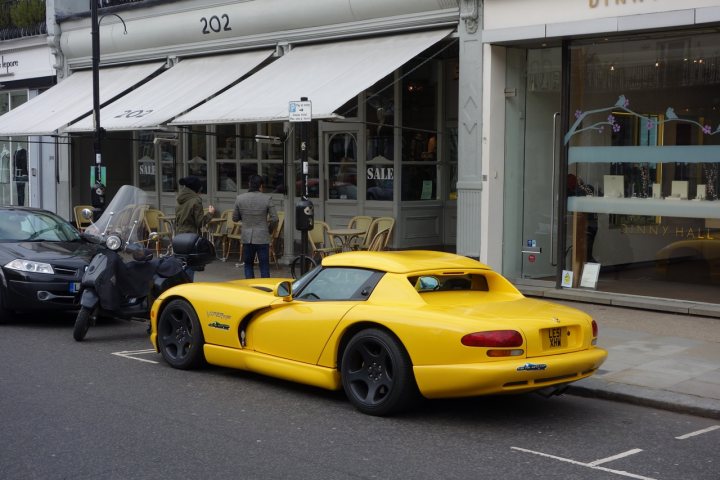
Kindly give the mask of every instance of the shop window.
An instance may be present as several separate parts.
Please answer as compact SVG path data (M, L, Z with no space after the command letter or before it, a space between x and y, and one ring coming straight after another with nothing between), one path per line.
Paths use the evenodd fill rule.
M447 167L449 174L447 177L447 185L446 189L447 193L447 198L450 200L457 200L458 163L458 132L457 125L453 124L452 126L447 127L444 137L445 143L445 149L446 153L444 157L447 162Z
M405 201L410 200L437 200L437 139L436 128L438 119L437 80L437 62L433 61L422 63L423 59L418 59L406 66L405 71L409 72L403 77L402 88L402 178L401 199Z
M216 157L218 160L237 159L238 143L238 138L236 130L236 125L216 125Z
M188 135L188 174L198 177L201 181L201 188L200 193L207 193L207 135L206 127L202 126L193 126Z
M230 192L234 193L238 191L237 163L233 161L222 161L218 160L216 163L216 174L217 184L216 188L218 192Z
M177 145L167 142L160 142L161 173L161 192L176 192L178 187L177 156Z
M26 137L2 137L0 141L0 202L5 205L27 205L29 201L28 160L28 146ZM6 113L24 103L28 97L27 90L18 90L20 91L0 92L0 115Z
M282 160L284 153L284 145L282 141L277 142L279 143L261 143L261 160ZM271 123L264 126L265 135L273 137L284 138L283 123Z
M10 102L9 95L6 93L0 93L0 115L1 115L10 111Z
M339 133L332 136L328 145L328 168L327 191L327 198L332 199L353 200L357 199L357 139L351 133Z
M666 35L591 44L578 44L571 47L570 128L564 135L564 142L568 147L567 203L569 215L567 226L574 243L569 250L574 270L588 262L601 263L600 276L612 272L612 281L604 289L622 291L622 281L640 278L649 285L658 280L680 283L708 284L720 282L720 250L715 245L720 237L720 212L713 202L719 198L720 118L715 92L720 88L720 63L714 53L720 44L720 34L670 37ZM680 289L673 289L668 295L680 295Z
M258 175L258 165L257 161L245 163L241 161L240 168L240 180L239 189L249 189L249 178L253 175Z
M26 90L21 91L10 92L10 105L11 109L16 108L24 103L28 100L28 95Z
M136 133L136 144L138 163L138 187L147 191L156 191L156 168L155 155L154 134L151 132L140 131Z
M366 122L366 200L372 200L393 201L395 175L394 168L395 111L394 90L394 74L391 74L367 90L365 100Z
M286 188L284 179L283 164L279 162L272 163L268 162L262 162L262 171L261 175L264 180L264 191L267 193L286 193Z
M241 124L238 126L239 130L238 134L239 154L239 159L254 159L258 158L257 147L255 140L255 136L258 130L256 124Z

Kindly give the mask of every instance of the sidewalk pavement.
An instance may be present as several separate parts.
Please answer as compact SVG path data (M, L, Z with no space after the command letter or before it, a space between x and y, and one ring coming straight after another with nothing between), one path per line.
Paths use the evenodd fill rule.
M599 346L608 350L608 358L599 371L591 377L572 384L569 394L615 400L684 413L720 419L720 318L661 312L565 300L549 299L554 302L578 308L592 315L599 325ZM244 278L243 267L231 261L211 263L204 272L197 272L195 281L222 281ZM278 268L271 265L271 276L290 278L288 267L282 265Z

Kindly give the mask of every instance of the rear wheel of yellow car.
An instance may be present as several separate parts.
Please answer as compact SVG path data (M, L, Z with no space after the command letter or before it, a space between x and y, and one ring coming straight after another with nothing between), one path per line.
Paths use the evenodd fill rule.
M200 366L204 360L203 348L204 338L197 314L190 303L182 299L172 300L163 310L158 321L158 343L160 352L167 363L177 369L190 369Z
M417 389L414 379L410 359L402 345L391 334L379 329L366 329L355 334L348 343L343 353L341 363L341 374L344 391L353 405L361 412L372 415L383 416L398 412L408 407L416 397Z

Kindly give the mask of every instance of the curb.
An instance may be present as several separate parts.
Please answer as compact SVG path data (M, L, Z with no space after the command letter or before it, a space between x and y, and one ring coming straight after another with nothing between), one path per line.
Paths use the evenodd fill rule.
M602 399L644 406L658 409L704 417L720 420L720 401L691 395L624 384L603 381L598 379L589 378L570 385L566 393L577 396Z

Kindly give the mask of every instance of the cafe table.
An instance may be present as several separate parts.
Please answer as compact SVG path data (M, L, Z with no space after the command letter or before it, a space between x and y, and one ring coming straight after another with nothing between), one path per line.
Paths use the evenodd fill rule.
M351 243L353 239L366 233L366 229L348 228L334 228L327 230L327 234L337 238L340 240L341 246L342 251L351 251Z

